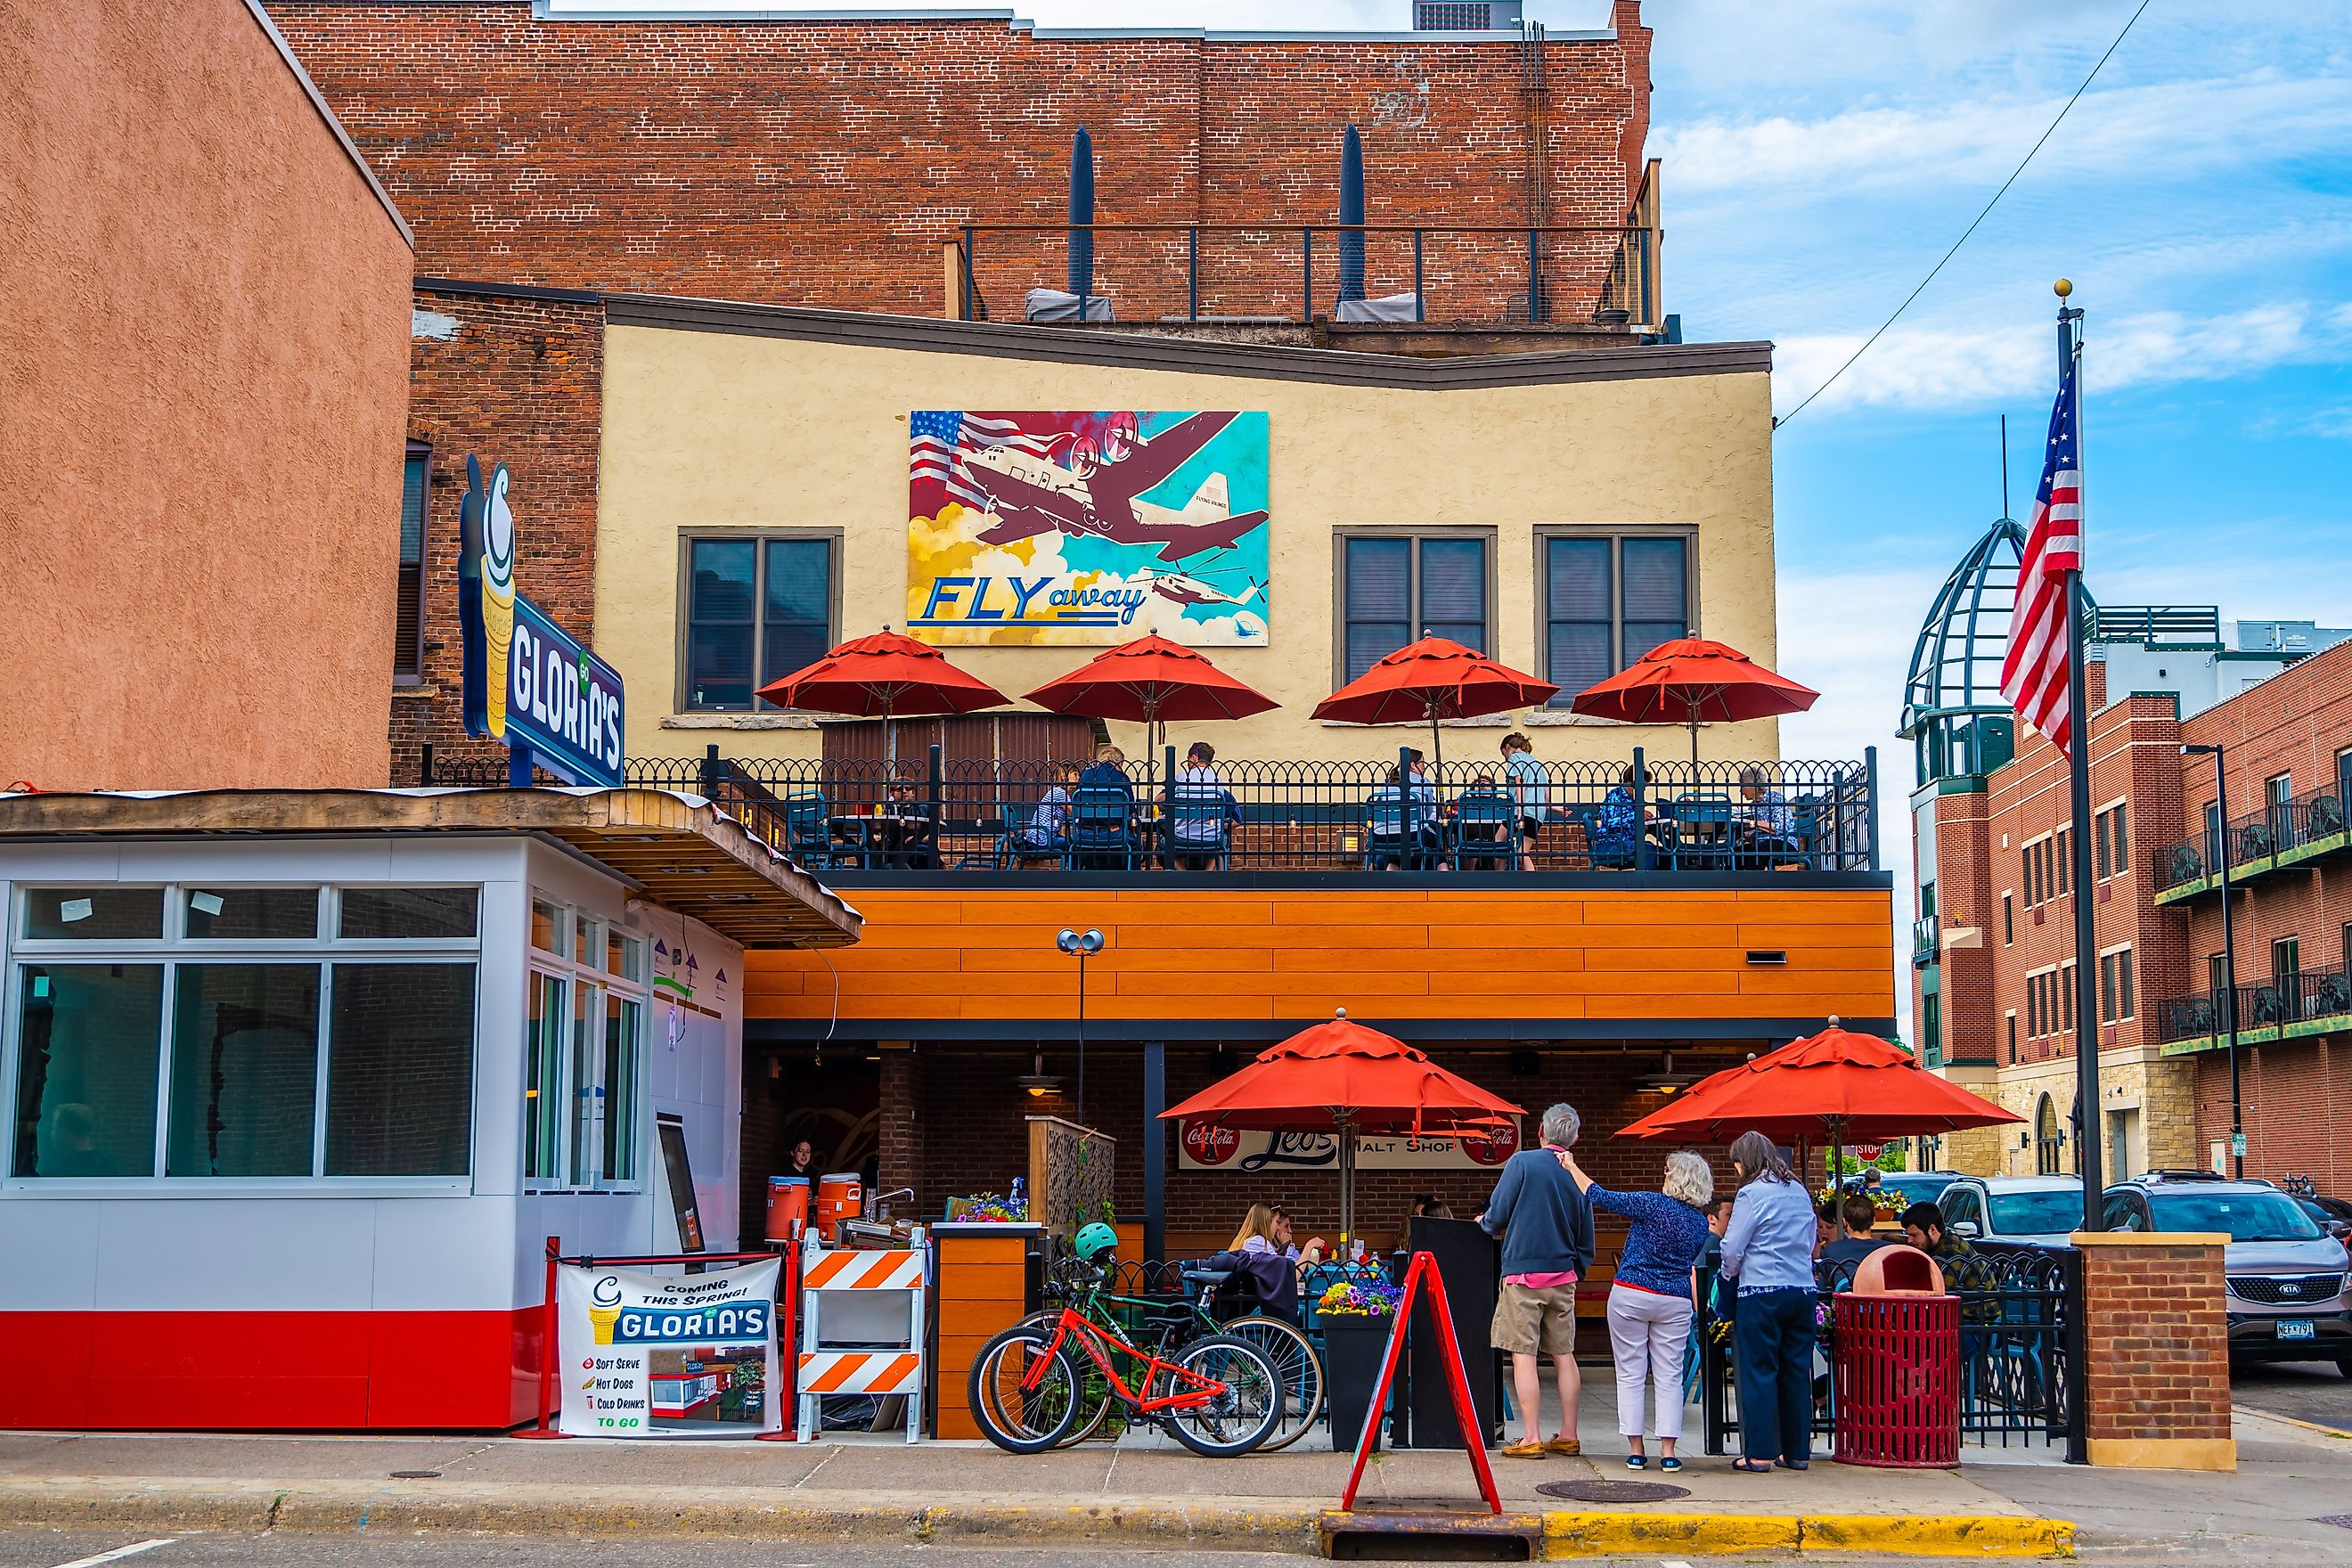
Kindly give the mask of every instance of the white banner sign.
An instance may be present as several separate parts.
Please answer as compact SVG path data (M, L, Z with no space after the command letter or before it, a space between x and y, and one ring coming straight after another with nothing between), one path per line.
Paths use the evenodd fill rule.
M1271 1170L1337 1171L1339 1144L1336 1134L1239 1131L1188 1121L1179 1141L1181 1170L1222 1170L1255 1173ZM1500 1167L1519 1147L1517 1127L1507 1125L1489 1133L1464 1136L1358 1135L1355 1160L1359 1170L1435 1169L1487 1169Z
M665 1278L639 1270L564 1265L557 1270L562 1432L581 1436L657 1436L737 1429L745 1434L781 1430L775 1304L780 1262L774 1259L698 1275Z

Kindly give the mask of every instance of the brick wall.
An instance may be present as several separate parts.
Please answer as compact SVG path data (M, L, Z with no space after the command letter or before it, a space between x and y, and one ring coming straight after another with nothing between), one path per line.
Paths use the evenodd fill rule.
M1066 216L1068 148L1080 125L1095 137L1098 222L1334 222L1341 132L1352 121L1365 137L1370 222L1618 225L1637 188L1648 121L1650 39L1634 0L1613 5L1616 39L1557 39L1544 53L1541 182L1519 44L1036 36L993 19L869 22L535 21L525 0L425 5L271 0L278 25L416 232L416 268L425 275L930 314L942 308L940 243L971 221L1052 221ZM1258 314L1297 304L1297 237L1268 234L1218 241L1202 258L1213 283L1244 289ZM1107 292L1139 291L1120 315L1140 320L1182 302L1172 255L1120 254L1107 243L1096 262ZM1497 296L1524 289L1525 239L1439 243L1430 263ZM1061 243L1003 236L982 249L992 295L1061 279ZM1563 242L1553 279L1566 320L1590 317L1591 260ZM1409 241L1374 241L1371 291L1410 287Z
M2102 1237L2083 1248L2084 1273L2083 1309L2086 1329L2086 1429L2093 1463L2152 1465L2167 1468L2232 1468L2235 1461L2216 1462L2230 1445L2231 1402L2222 1271L2224 1237L2151 1235L2144 1237Z

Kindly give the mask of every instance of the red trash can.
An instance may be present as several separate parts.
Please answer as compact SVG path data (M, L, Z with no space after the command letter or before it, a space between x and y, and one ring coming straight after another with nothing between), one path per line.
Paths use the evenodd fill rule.
M1834 1298L1833 1330L1836 1424L1832 1456L1838 1462L1878 1468L1953 1468L1958 1464L1960 1366L1959 1300L1949 1294L1840 1294Z

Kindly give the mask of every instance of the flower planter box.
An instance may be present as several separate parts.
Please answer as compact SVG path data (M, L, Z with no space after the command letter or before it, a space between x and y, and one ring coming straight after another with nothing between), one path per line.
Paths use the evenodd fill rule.
M1379 1413L1370 1409L1394 1317L1327 1313L1319 1320L1324 1338L1324 1364L1333 1447L1339 1451L1354 1451L1368 1416L1376 1420ZM1376 1431L1372 1447L1377 1450L1383 1445Z

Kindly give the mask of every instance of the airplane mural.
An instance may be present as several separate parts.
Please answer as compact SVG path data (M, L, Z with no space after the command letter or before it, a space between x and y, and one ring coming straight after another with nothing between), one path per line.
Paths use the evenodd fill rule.
M1267 416L1261 412L993 412L928 410L910 415L908 632L931 643L1003 644L1117 643L1150 630L1192 646L1263 646L1268 636Z

